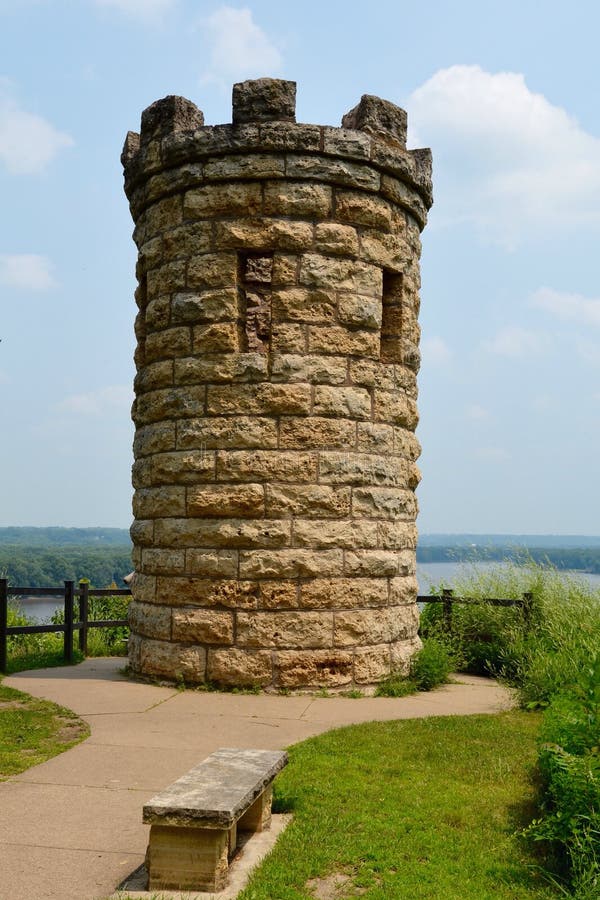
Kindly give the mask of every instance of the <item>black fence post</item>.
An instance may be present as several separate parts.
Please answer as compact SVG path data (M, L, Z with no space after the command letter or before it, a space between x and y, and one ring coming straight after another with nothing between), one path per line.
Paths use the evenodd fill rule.
M87 655L88 628L89 610L89 583L86 581L80 581L79 586L79 618L81 625L79 632L79 649L84 655Z
M532 623L533 603L533 592L525 592L523 595L523 614L525 629L529 631Z
M64 655L65 661L69 664L73 664L74 608L74 582L65 580L64 584L65 588L64 601Z
M7 644L8 610L8 583L5 577L0 580L0 674L6 674L7 670Z
M453 589L442 589L443 607L443 616L444 626L447 633L451 635L452 629L452 605Z

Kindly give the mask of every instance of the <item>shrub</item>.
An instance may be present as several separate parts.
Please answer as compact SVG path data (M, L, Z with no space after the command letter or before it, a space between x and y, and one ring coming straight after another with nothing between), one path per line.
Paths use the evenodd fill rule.
M405 676L398 673L393 673L377 686L376 696L401 697L419 691L429 691L443 683L447 682L449 673L454 669L454 661L451 651L442 641L432 637L424 641L422 649L415 654L411 660L409 674Z

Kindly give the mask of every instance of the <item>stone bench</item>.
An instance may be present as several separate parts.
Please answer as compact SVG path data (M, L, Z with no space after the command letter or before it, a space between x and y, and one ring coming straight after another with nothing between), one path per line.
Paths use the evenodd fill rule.
M166 889L219 891L226 885L230 861L236 852L239 832L259 832L269 828L271 821L272 781L288 762L287 753L279 751L223 748L218 750L143 806L143 822L151 825L146 861L149 877L149 890Z

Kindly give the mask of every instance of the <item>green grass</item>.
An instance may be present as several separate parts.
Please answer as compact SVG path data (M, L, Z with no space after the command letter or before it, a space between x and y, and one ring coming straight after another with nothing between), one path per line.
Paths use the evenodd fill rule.
M291 763L276 781L276 810L292 810L295 817L271 854L252 878L239 900L299 900L316 896L313 880L339 874L347 879L333 898L344 900L356 896L371 900L519 900L558 897L558 889L543 879L531 847L515 834L532 819L534 790L530 775L536 756L539 714L514 711L496 716L454 717L367 724L333 731L290 748Z
M89 735L89 727L75 713L50 702L34 698L28 695L0 684L0 781L19 773L52 757L77 744Z

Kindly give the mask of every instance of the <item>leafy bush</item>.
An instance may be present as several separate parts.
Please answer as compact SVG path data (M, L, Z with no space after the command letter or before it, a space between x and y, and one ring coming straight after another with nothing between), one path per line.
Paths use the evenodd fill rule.
M530 839L547 842L578 900L599 900L600 888L600 593L581 579L565 575L527 559L522 565L507 564L488 570L466 569L455 588L456 595L481 600L486 597L519 599L528 591L533 598L529 619L519 608L494 607L480 603L453 605L452 634L445 633L441 604L431 604L422 615L422 635L434 636L449 647L465 670L500 675L517 689L521 704L528 708L545 707L538 763L540 776L539 815L524 832Z
M422 649L415 654L411 660L409 674L405 676L398 673L393 673L377 686L376 696L401 697L419 691L429 691L443 683L447 682L449 674L454 669L454 658L448 647L441 641L433 637L424 641Z

